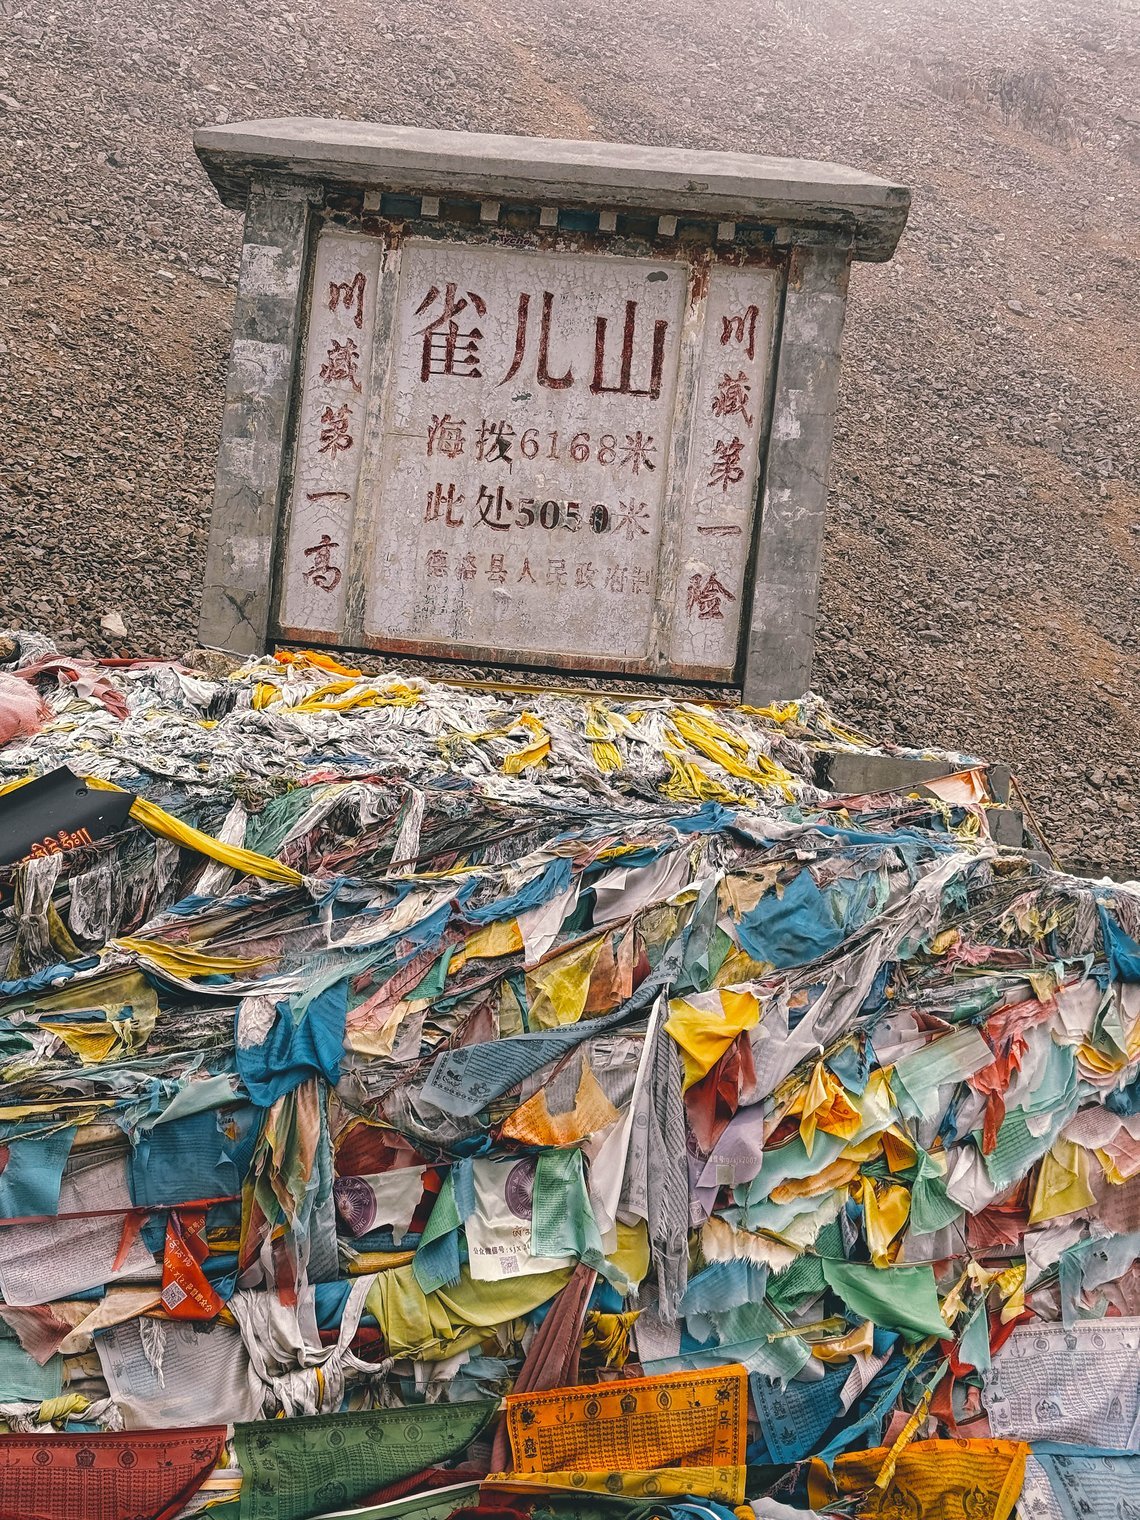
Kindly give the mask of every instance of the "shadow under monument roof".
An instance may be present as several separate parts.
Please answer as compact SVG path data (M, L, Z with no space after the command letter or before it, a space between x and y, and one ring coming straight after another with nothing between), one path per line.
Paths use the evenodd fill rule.
M814 228L851 241L854 258L877 261L889 258L906 223L911 197L906 187L848 166L822 161L644 145L435 130L393 124L317 118L278 118L200 128L194 138L196 151L225 205L243 208L252 180L264 179L316 180L333 187L361 187L395 193L466 196L487 200L518 200L563 206L600 207Z

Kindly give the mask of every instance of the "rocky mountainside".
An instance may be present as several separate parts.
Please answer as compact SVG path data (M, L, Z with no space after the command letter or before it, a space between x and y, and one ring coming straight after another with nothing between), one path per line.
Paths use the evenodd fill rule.
M2 424L0 621L57 633L65 648L179 653L194 636L239 236L238 219L220 208L190 148L197 124L283 114L343 115L460 128L613 138L841 159L914 186L912 222L891 265L856 267L837 434L816 685L852 723L899 742L939 744L1011 761L1062 858L1134 866L1140 803L1140 100L1140 8L1135 0L740 0L632 0L618 9L590 0L543 8L517 0L344 0L336 7L252 0L237 8L193 0L0 1L0 420ZM100 627L107 613L121 616L125 637Z

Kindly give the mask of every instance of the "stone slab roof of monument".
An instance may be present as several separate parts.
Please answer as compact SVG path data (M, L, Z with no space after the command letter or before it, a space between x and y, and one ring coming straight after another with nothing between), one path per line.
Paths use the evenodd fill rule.
M315 118L279 118L201 128L195 134L195 148L225 204L243 207L251 179L284 176L400 192L466 195L487 199L522 199L560 205L599 206L834 228L852 239L856 258L888 259L905 224L911 199L908 188L848 166L818 161L643 145L431 130L400 125Z

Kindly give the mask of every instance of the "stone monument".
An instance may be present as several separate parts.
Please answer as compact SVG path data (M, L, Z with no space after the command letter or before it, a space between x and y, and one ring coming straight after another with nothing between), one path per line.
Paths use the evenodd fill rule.
M910 208L907 189L838 165L731 154L435 131L339 121L291 119L210 127L197 132L194 145L224 203L246 213L201 627L203 642L248 653L276 642L691 682L738 684L748 702L799 694L810 682L825 498L850 262L890 258Z

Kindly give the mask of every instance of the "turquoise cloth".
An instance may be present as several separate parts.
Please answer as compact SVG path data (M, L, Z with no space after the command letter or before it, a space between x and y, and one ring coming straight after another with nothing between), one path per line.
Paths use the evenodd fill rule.
M46 1135L12 1139L7 1142L8 1155L0 1175L0 1219L14 1219L41 1216L54 1216L58 1211L61 1180L76 1131L74 1127L67 1127Z

